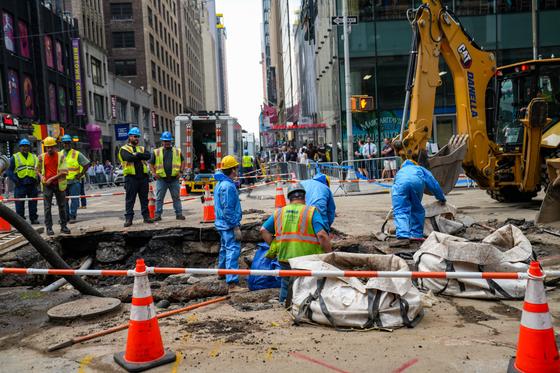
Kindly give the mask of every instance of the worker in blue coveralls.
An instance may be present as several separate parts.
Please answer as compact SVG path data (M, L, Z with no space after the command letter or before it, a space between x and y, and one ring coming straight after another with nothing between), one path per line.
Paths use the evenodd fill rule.
M330 182L328 176L321 173L317 173L312 180L305 180L300 183L304 188L306 192L305 195L305 204L316 207L320 214L325 224L328 228L328 232L331 233L331 227L335 218L336 206L334 200L332 191L330 189Z
M425 215L425 211L422 205L422 200L425 188L430 191L440 203L445 204L446 199L442 190L439 184L430 171L411 160L408 160L403 163L401 168L396 175L392 189L392 204L397 240L389 245L396 247L405 246L409 244L411 240L416 241L422 241Z
M240 228L242 213L238 191L234 180L238 175L238 171L239 163L234 156L228 155L221 160L221 169L214 174L214 178L218 182L214 190L215 212L215 226L220 235L220 247L218 263L218 269L239 269L238 261L241 250L241 242L242 236ZM239 282L239 275L226 275L225 279L229 287L229 292L240 292L248 290L238 286Z

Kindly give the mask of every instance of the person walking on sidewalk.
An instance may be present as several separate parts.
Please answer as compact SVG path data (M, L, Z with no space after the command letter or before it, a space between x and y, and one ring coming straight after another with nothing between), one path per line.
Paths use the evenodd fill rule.
M28 139L23 139L19 142L20 152L14 154L10 160L10 164L7 173L8 177L15 183L14 198L35 198L39 195L37 187L38 181L36 170L38 159L35 154L30 153L30 148L31 144ZM28 201L29 216L31 224L39 224L37 210L37 201ZM25 219L25 201L16 201L15 206L17 214Z
M282 270L291 270L289 259L307 255L327 253L332 251L331 243L328 232L328 227L315 207L306 205L306 191L300 183L296 183L289 186L287 195L290 203L284 207L276 210L272 216L268 218L260 229L262 237L270 247L266 255L270 259L278 258ZM286 306L290 305L292 299L287 299L292 281L290 277L283 277L279 298L280 302L286 302Z
M46 233L50 236L54 235L51 209L52 205L53 195L56 199L58 209L61 228L59 232L67 234L71 233L67 226L66 203L66 195L65 191L67 186L66 179L68 171L64 153L57 151L57 145L56 140L52 137L47 137L42 141L46 152L39 156L36 171L41 182L44 198L44 209Z
M96 163L95 168L94 168L99 189L101 189L106 185L107 181L105 173L105 168L102 162L100 161L96 161Z
M223 269L239 269L238 261L241 250L241 246L240 242L242 238L240 227L242 216L242 212L237 188L233 180L238 176L238 169L239 163L233 155L227 155L222 160L221 169L214 174L214 177L218 182L214 190L215 212L216 217L215 222L215 226L220 235L220 247L218 263L218 268ZM226 282L229 286L230 292L239 292L245 289L238 287L239 279L238 275L226 275Z
M66 179L67 183L66 194L67 196L76 197L81 195L81 179L90 166L90 161L84 154L77 150L72 148L73 141L71 135L64 135L62 138L63 153L65 157L68 169L68 173ZM66 210L69 223L73 223L76 222L77 216L77 211L80 204L80 198L71 198L66 203Z
M122 165L125 182L125 196L126 201L125 208L125 220L124 227L128 227L132 225L134 214L134 207L137 195L140 201L142 215L145 223L154 223L149 215L148 204L149 178L147 162L151 157L150 151L146 151L144 147L139 145L140 131L138 127L132 127L128 133L128 143L120 148L119 153L119 159Z
M161 134L160 139L162 143L162 147L155 149L151 156L150 163L150 167L156 181L156 204L155 221L160 221L163 211L163 202L168 189L173 201L173 206L177 220L185 220L182 210L182 204L180 198L180 184L179 180L184 171L184 159L180 149L172 147L172 136L170 132L166 131Z

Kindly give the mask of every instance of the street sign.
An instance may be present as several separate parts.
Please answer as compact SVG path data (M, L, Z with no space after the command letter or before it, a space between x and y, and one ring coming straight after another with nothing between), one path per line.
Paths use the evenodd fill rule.
M344 24L343 16L333 16L335 17L331 17L331 24L333 25L340 26ZM358 17L356 16L347 16L347 20L348 24L357 24L358 22Z

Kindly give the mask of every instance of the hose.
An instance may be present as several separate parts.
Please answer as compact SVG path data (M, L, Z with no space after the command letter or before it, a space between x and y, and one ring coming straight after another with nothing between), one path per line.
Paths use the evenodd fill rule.
M62 269L72 269L51 247L33 228L14 211L1 202L0 204L0 218L4 219L18 230L39 253L53 268ZM77 275L68 275L63 277L77 290L84 295L89 295L102 297L105 296Z

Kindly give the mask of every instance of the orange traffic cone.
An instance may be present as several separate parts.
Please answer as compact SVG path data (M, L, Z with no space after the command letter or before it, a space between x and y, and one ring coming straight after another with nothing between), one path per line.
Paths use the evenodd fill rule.
M11 224L5 220L0 218L0 232L10 232L12 227L11 228ZM3 199L4 199L1 195L0 197L0 203L3 203Z
M176 359L176 354L168 350L164 350L163 344L149 283L145 264L143 259L138 259L136 263L134 283L130 317L127 340L125 352L122 352L114 354L114 360L121 366L129 372L139 372L162 365L174 362Z
M286 200L284 194L283 188L280 182L280 178L278 176L276 183L276 191L275 204L275 208L281 208L285 206L286 206Z
M180 196L183 197L188 196L188 191L186 187L186 182L187 181L183 180L181 186L180 192Z
M211 223L215 221L215 216L214 203L212 195L210 193L209 186L207 183L204 188L205 190L204 202L203 207L203 218L202 223Z
M517 351L516 357L511 359L508 369L508 373L513 372L531 373L535 372L544 373L560 372L560 358L557 347L550 313L546 298L543 281L545 276L540 267L539 261L532 261L529 267L527 285L521 320Z
M201 152L200 159L200 165L199 170L201 171L205 171L205 166L204 157L202 153Z
M148 205L149 215L151 219L154 219L155 217L156 206L155 201L156 201L153 190L153 188L150 184L149 190L148 201Z

